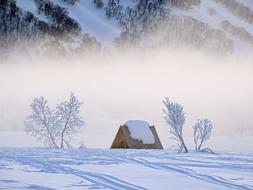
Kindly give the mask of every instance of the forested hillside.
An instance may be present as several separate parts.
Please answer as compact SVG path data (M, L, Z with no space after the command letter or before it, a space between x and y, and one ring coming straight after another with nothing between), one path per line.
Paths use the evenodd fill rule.
M19 0L1 0L0 5L0 40L1 52L9 53L10 49L17 46L28 47L35 44L45 52L52 47L59 53L76 52L91 49L98 49L102 47L110 45L128 47L153 47L160 46L197 48L209 52L215 52L221 54L226 54L242 50L250 51L253 46L253 3L248 0L148 0L91 0L87 1L75 0L29 0L25 1Z

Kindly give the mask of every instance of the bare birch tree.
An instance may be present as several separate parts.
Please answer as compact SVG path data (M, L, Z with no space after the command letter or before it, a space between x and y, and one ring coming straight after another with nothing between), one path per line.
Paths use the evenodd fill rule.
M163 100L163 103L165 107L163 110L163 111L165 114L164 118L166 122L169 126L169 129L172 136L170 137L175 140L176 140L181 151L183 149L187 154L188 150L185 144L183 137L183 129L185 121L185 111L184 113L183 108L180 104L170 101L169 98L165 98L165 100Z
M82 117L80 115L80 108L82 104L76 97L72 92L69 100L61 103L57 105L55 110L51 109L48 104L47 100L44 99L44 97L34 98L31 105L32 112L25 121L25 131L29 134L35 137L40 141L42 141L46 145L51 148L60 148L71 147L69 141L71 140L72 136L76 131L77 128L84 126L84 122Z
M38 138L38 140L43 142L45 144L51 148L58 148L56 141L58 134L57 126L55 124L55 120L54 111L50 109L47 100L45 100L43 96L39 98L34 98L31 104L32 112L27 118L25 121L25 131L29 134L33 136Z
M203 144L206 141L210 138L212 131L213 126L212 125L211 121L207 119L199 119L195 124L193 127L194 136L195 150L200 151Z
M57 119L57 124L58 128L60 131L60 147L62 148L71 146L69 144L69 140L76 131L76 129L81 127L85 125L84 124L83 118L79 116L80 110L80 108L82 104L72 92L69 99L70 100L61 103L57 105L55 114Z

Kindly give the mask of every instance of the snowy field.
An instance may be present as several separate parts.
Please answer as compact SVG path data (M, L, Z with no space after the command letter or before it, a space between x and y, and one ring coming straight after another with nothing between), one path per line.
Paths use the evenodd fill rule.
M233 153L220 153L216 154L200 153L179 154L166 150L119 150L97 149L61 150L53 150L38 148L0 148L0 189L48 189L97 189L136 190L153 189L151 190L167 189L215 189L219 190L228 189L235 189L248 190L253 189L253 153L245 153L241 154Z

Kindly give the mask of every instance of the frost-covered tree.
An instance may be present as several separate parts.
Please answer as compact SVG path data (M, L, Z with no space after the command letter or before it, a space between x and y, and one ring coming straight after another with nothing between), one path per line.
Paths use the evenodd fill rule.
M50 109L47 100L46 101L43 97L38 98L34 98L31 104L32 112L27 118L25 121L25 131L29 134L35 137L36 137L45 144L51 148L56 148L58 147L56 141L57 135L58 137L59 132L56 125L55 124L56 119L55 121L54 111Z
M42 141L46 145L51 148L59 148L70 147L69 140L71 140L72 135L76 132L76 128L82 127L84 124L83 117L79 116L80 112L80 108L82 104L76 97L72 92L69 100L61 103L57 105L55 110L51 109L48 104L48 101L43 97L38 98L34 98L31 105L32 112L25 121L25 131L29 134L36 137L40 141Z
M165 114L164 118L166 122L169 126L169 129L172 136L170 137L173 139L177 141L179 148L180 146L180 152L183 148L184 152L188 152L188 150L185 144L183 137L183 129L185 121L185 111L184 113L183 108L180 104L170 101L169 98L165 98L165 100L163 100L163 103L165 107L163 110L163 111Z
M213 126L212 125L211 121L207 119L199 119L195 124L193 127L194 135L195 150L200 151L203 143L209 139L212 131Z
M79 0L64 0L62 1L72 4L73 5Z
M57 105L55 114L57 119L56 120L57 126L60 131L60 147L63 148L66 146L69 147L69 143L68 140L72 138L70 137L76 132L76 128L78 128L84 126L84 122L82 117L80 115L79 117L80 109L80 108L82 104L72 92L69 100L61 103Z

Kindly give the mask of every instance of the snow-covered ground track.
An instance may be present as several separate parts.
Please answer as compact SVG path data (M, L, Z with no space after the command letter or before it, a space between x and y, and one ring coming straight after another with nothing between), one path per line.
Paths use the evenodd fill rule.
M228 153L230 154L221 153L217 154L199 153L179 154L164 150L111 150L91 149L69 150L29 149L2 148L0 151L0 189L85 189L106 189L125 190L166 189L170 188L175 189L227 189L248 190L253 189L253 160L252 153L236 154Z

